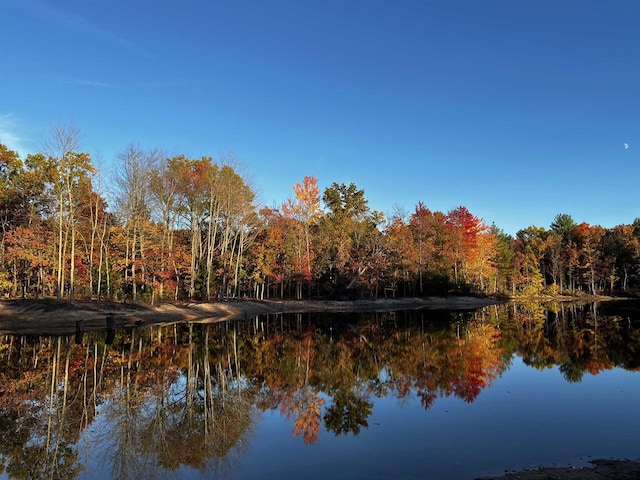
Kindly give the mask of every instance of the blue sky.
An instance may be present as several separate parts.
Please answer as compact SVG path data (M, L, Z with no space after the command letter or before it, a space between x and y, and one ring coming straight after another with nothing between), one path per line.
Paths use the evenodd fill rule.
M391 213L396 206L410 212L418 201L445 212L460 205L511 234L529 225L548 227L557 213L570 213L576 221L612 227L640 216L640 0L520 1L364 1L172 1L0 0L0 141L23 153L39 151L39 137L57 124L73 123L83 133L82 150L90 152L105 172L113 166L116 154L132 142L146 149L160 148L171 154L219 157L231 151L252 177L263 204L275 206L292 194L292 184L307 175L315 175L323 189L333 182L354 183L364 190L371 208Z

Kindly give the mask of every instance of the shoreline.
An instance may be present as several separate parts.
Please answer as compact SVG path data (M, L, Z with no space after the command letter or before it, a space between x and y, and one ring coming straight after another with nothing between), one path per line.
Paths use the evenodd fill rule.
M196 322L201 323L245 319L259 315L269 314L325 312L347 313L352 312L387 312L405 310L448 310L452 311L469 310L511 302L515 304L532 301L544 303L557 302L568 303L603 302L631 300L625 297L592 296L578 297L513 297L497 298L467 295L463 296L405 297L395 298L363 299L350 301L326 300L302 300L280 299L257 300L253 299L205 302L167 302L154 306L136 305L117 302L101 302L80 300L71 305L51 299L0 299L0 334L33 335L67 335L76 333L76 322L82 321L82 331L107 330L107 317L112 317L116 328L138 325L164 325L182 322Z
M640 462L636 460L622 459L595 459L588 462L590 466L540 467L517 471L513 471L497 476L484 476L476 478L476 480L549 480L553 479L560 480L630 480L640 478Z
M0 300L0 334L52 335L74 334L76 330L76 322L82 321L83 331L107 329L106 317L112 317L116 327L139 325L162 325L183 322L215 322L242 319L265 314L324 312L381 312L405 310L468 310L505 303L504 301L486 297L461 296L457 297L399 298L346 301L324 300L243 300L223 302L186 302L164 303L154 307L111 302L105 303L78 301L73 305L52 300Z

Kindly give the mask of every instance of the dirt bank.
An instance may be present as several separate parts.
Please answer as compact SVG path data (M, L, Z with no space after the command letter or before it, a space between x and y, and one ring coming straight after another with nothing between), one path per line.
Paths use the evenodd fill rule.
M347 312L390 311L414 309L437 309L464 310L502 303L494 299L477 297L433 297L428 299L408 298L348 301L311 301L271 300L261 301L251 300L204 303L168 303L153 307L148 307L117 303L76 302L73 306L49 300L8 300L0 301L0 333L29 334L67 334L75 332L76 322L82 320L84 330L106 329L106 318L111 315L115 320L116 326L158 324L164 324L182 321L217 321L251 317L262 314L316 312Z
M481 477L477 480L586 480L635 480L640 479L640 462L636 461L624 460L600 459L591 461L592 467L543 467L532 470L527 470L516 472L511 472L501 476L489 477Z

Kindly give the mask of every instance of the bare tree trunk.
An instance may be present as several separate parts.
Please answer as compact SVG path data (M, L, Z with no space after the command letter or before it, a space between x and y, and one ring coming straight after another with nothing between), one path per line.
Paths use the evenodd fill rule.
M69 298L69 304L74 304L75 292L75 240L76 230L75 223L73 217L74 212L72 208L70 212L71 234L71 244L70 261Z
M102 271L103 261L103 256L105 252L106 248L104 240L105 240L106 230L107 225L106 216L105 218L103 228L100 238L100 249L98 269L98 276L96 289L97 301L100 302L101 298Z
M135 266L136 258L136 240L137 242L136 234L136 230L135 225L133 229L133 234L131 250L131 270L132 298L132 302L134 305L137 304L137 292L136 269L136 264Z
M61 194L58 200L59 200L58 239L58 251L57 274L57 301L61 303L63 296L63 285L64 281L63 276L63 229L62 225L63 219L63 202Z

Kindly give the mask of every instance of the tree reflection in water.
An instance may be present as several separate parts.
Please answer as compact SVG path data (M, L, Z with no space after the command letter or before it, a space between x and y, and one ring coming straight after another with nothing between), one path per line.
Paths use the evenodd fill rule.
M586 372L593 374L617 366L636 370L640 364L638 321L629 316L604 315L592 306L510 304L466 313L410 312L364 314L263 316L244 322L209 324L181 324L119 331L111 345L104 332L85 333L78 345L69 338L3 336L0 342L0 460L6 476L13 478L74 478L94 464L113 478L165 478L183 467L227 477L242 460L255 433L256 418L260 411L276 410L293 423L292 434L310 445L320 440L323 429L336 435L358 435L367 425L377 398L390 397L402 400L416 395L427 410L442 396L454 396L472 403L510 364L516 354L536 369L557 365L568 382L579 382Z

